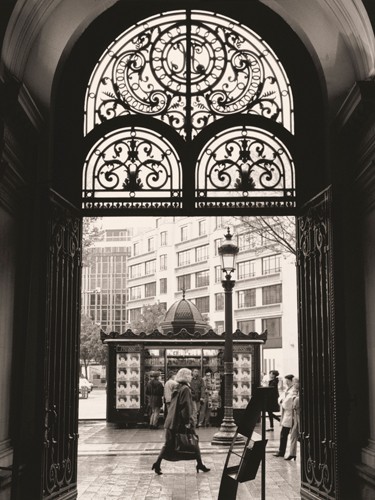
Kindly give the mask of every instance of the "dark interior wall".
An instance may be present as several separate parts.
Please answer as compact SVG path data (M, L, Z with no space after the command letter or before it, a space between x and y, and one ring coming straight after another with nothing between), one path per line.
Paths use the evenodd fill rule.
M360 498L358 479L355 468L356 464L361 463L361 448L366 447L369 435L369 382L365 300L363 258L366 242L363 236L363 224L368 208L368 195L361 184L362 172L368 167L370 159L374 154L373 132L375 124L375 90L373 82L359 82L350 102L354 103L344 128L337 129L332 151L336 195L336 245L334 249L336 277L335 287L337 308L336 315L337 321L335 326L338 344L337 378L339 385L339 400L338 413L341 430L341 460L343 479L350 496L343 498Z

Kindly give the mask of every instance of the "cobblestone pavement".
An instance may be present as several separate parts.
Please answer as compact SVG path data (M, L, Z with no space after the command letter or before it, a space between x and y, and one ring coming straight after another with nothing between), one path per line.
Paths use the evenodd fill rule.
M121 429L101 421L81 421L79 426L80 440L78 455L78 500L109 500L113 499L130 500L217 500L222 472L228 449L224 447L211 445L211 439L217 428L206 428L198 429L203 462L212 470L207 473L196 473L194 461L171 462L163 461L162 466L163 475L158 476L151 469L164 440L164 430L136 429ZM266 500L300 499L300 469L299 462L289 461L274 457L273 453L277 450L279 433L278 429L273 433L267 433L268 442L266 457ZM237 500L261 499L261 471L259 467L256 479L238 485Z

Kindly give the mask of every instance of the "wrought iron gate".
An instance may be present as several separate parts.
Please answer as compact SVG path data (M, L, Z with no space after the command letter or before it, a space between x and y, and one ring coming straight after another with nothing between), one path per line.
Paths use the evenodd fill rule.
M337 425L335 364L336 350L333 284L331 190L329 188L312 200L302 209L302 213L297 220L299 313L301 399L301 453L302 497L332 499L339 498L337 464Z
M81 219L74 214L74 209L54 193L50 201L49 230L50 239L49 244L46 290L47 302L46 327L46 351L44 365L44 445L42 485L44 499L57 498L61 499L76 498L77 465L78 417L78 362L80 303L81 258Z

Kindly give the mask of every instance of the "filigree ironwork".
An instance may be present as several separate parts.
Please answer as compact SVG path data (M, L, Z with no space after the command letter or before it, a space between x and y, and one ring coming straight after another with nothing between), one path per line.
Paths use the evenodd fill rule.
M85 103L85 134L102 122L118 116L136 114L152 116L162 120L175 129L188 141L208 124L224 116L239 113L260 115L280 123L292 133L294 128L292 94L286 74L279 60L269 45L250 29L229 18L210 12L189 10L171 12L148 18L125 31L103 53L92 74L88 86Z
M181 191L181 166L177 153L171 144L158 133L139 127L129 127L116 130L104 136L90 151L85 162L83 172L83 203L85 208L99 204L101 208L117 208L125 203L130 206L141 206L145 208L155 208L155 203L162 207L165 199L168 206L180 207Z
M288 202L293 206L295 201L295 178L294 165L288 150L278 139L267 132L254 127L237 127L226 130L209 141L198 158L196 174L196 200L199 205L201 198L206 207L210 207L210 198L226 198L241 197L246 204L246 197L250 197L254 203L258 197L264 207L265 199ZM232 203L236 203L235 199Z
M331 204L330 191L328 190L309 203L305 210L305 215L299 217L297 229L298 241L298 283L300 310L299 326L302 355L300 377L302 390L301 395L301 419L302 489L328 499L338 498L337 481L338 483L337 466L338 455L337 448L337 392L335 374L336 338L334 324L333 280L332 257L332 238L330 222L331 216Z
M78 398L77 391L78 369L76 358L79 341L79 311L81 260L81 223L79 218L71 212L71 208L55 194L51 192L49 219L49 243L48 266L46 274L46 285L48 298L46 312L45 333L44 380L43 393L45 397L44 431L43 440L44 445L42 478L43 498L54 498L76 489L77 473L78 419Z

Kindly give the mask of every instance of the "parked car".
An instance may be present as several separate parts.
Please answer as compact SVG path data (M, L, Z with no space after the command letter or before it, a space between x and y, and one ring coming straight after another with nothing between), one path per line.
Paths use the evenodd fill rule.
M90 393L92 389L93 385L93 384L89 382L86 378L82 377L80 377L79 382L79 393L83 392L82 391L82 387L86 387L87 388L87 392Z

